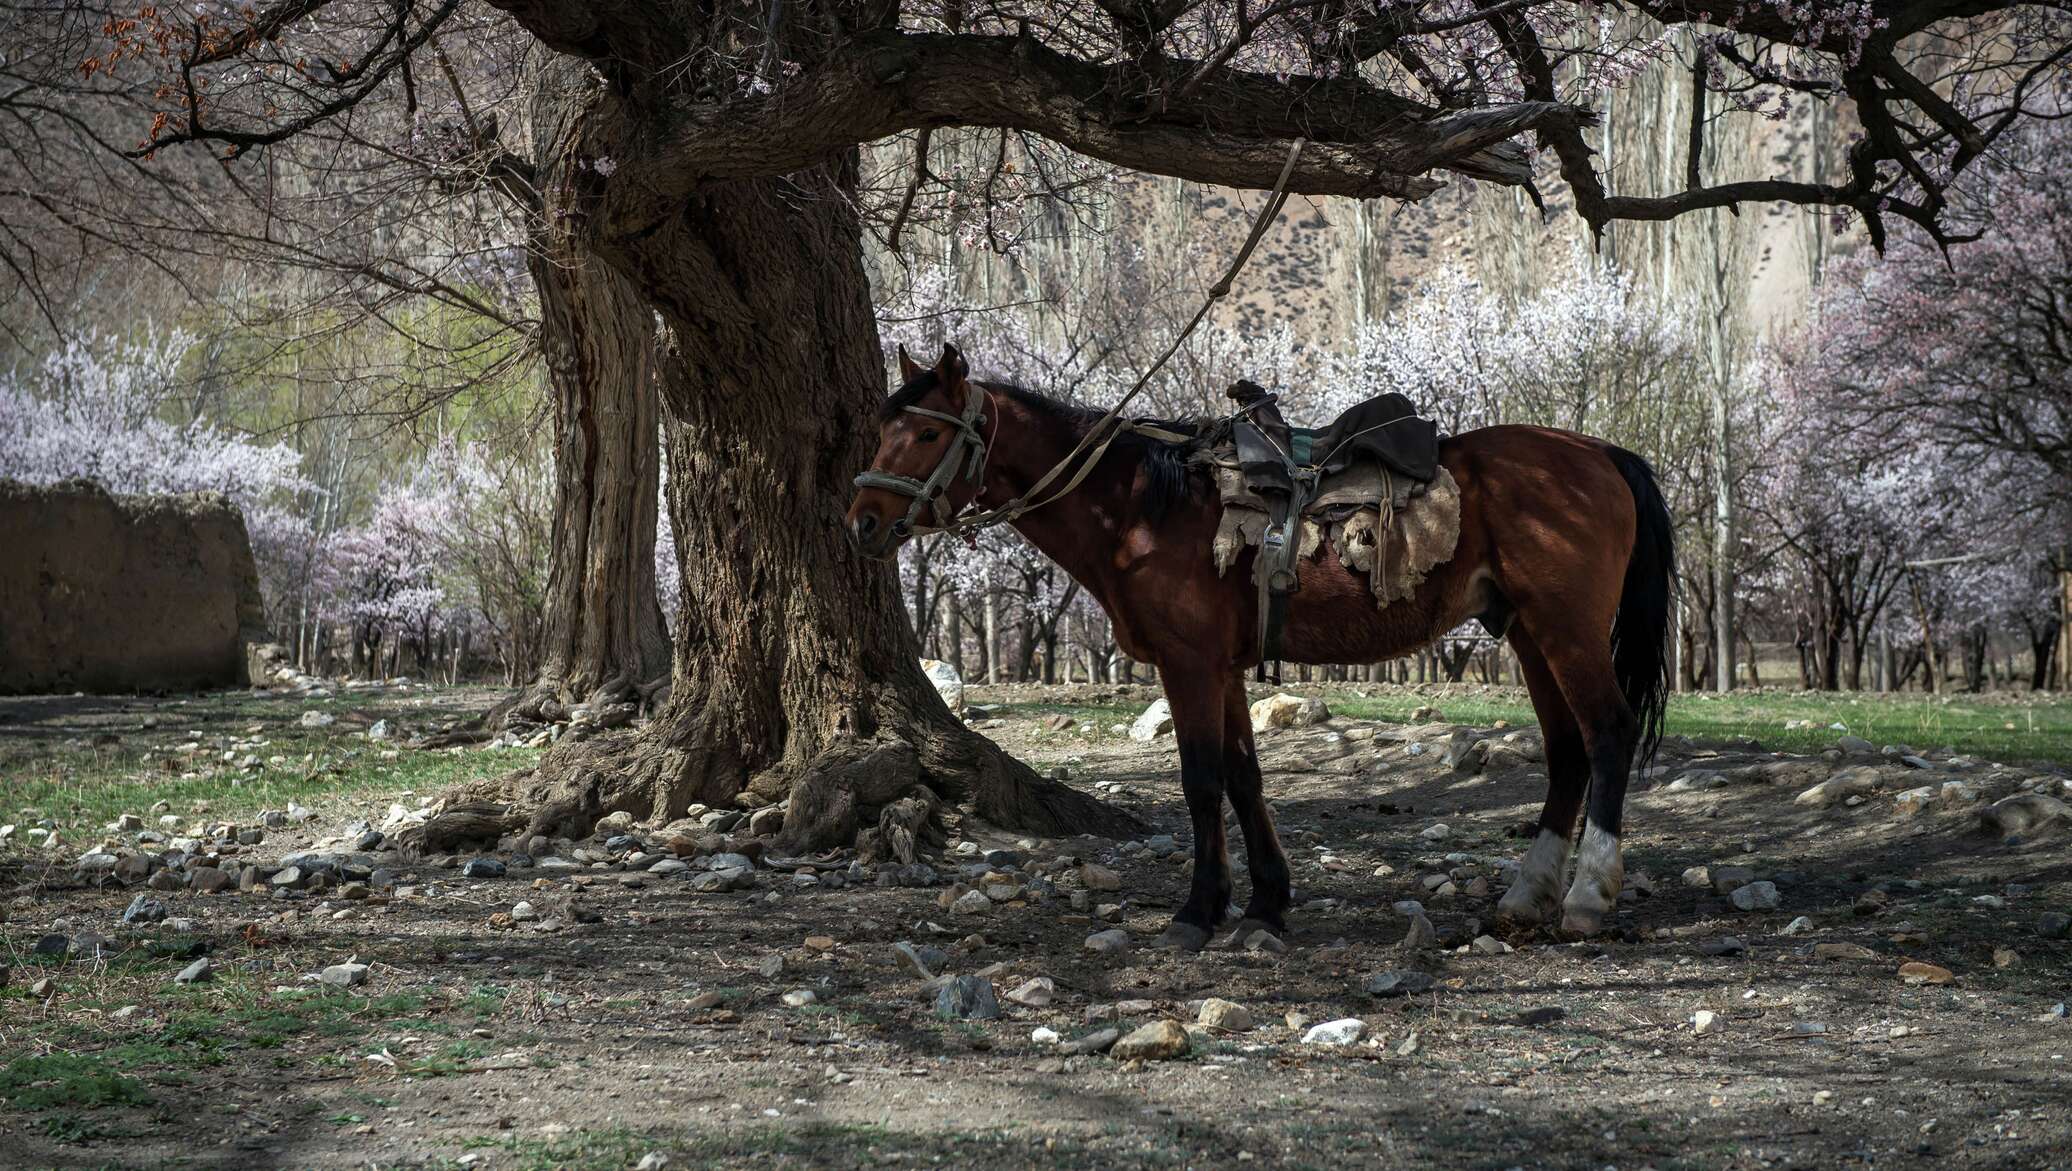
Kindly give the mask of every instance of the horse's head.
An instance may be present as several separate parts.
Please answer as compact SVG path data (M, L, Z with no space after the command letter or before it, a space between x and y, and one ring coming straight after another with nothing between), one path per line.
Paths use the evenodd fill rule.
M880 442L870 468L855 479L858 490L846 515L851 544L870 557L890 557L912 535L940 528L980 494L986 458L985 392L968 380L968 363L954 347L946 344L934 369L919 366L901 346L898 353L902 385L885 402L880 417Z

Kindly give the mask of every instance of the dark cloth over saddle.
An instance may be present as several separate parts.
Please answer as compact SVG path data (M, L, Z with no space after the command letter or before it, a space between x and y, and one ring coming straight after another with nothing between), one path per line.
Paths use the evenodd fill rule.
M1384 511L1379 538L1386 540L1386 517L1403 508L1439 475L1437 423L1421 416L1408 398L1392 392L1359 402L1323 428L1291 428L1279 411L1277 397L1250 381L1239 381L1227 394L1241 408L1231 421L1231 442L1245 489L1266 505L1267 516L1254 569L1260 591L1260 643L1262 660L1277 660L1287 598L1298 587L1297 568L1304 552L1301 529L1306 512L1329 480L1355 468L1378 469L1389 499L1374 501ZM1378 587L1377 601L1387 603L1386 587Z
M1402 394L1386 393L1353 405L1323 428L1291 428L1282 416L1275 396L1250 381L1239 381L1228 393L1243 411L1233 422L1233 437L1248 486L1257 493L1293 493L1298 469L1313 469L1318 480L1361 463L1379 463L1416 484L1429 483L1437 474L1438 424L1419 415L1414 405Z

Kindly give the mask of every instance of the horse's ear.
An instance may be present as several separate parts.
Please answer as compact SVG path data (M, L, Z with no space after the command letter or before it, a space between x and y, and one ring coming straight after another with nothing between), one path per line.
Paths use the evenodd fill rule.
M901 379L902 383L909 382L925 372L925 368L921 367L911 356L902 342L897 348L897 355Z
M963 382L968 377L969 369L968 364L959 350L945 341L942 353L935 371L945 388L953 387Z

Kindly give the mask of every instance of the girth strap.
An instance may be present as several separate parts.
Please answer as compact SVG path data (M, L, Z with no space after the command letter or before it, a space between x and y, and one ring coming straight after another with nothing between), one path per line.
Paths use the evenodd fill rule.
M1264 497L1273 508L1255 560L1255 575L1259 589L1258 620L1262 662L1278 659L1288 597L1298 588L1297 566L1301 553L1303 513L1317 488L1317 471L1313 468L1291 468L1292 492L1284 497L1277 493Z

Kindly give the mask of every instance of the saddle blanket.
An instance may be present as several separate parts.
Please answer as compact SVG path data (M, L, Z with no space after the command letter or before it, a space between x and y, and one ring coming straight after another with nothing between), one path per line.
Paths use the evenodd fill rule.
M1433 567L1452 558L1459 538L1460 497L1457 483L1442 465L1428 484L1416 484L1378 464L1366 462L1321 479L1301 518L1297 562L1310 560L1328 546L1347 569L1368 575L1377 608L1411 597ZM1268 503L1247 487L1245 477L1234 457L1220 451L1207 461L1214 472L1224 508L1212 551L1219 576L1225 574L1246 547L1259 548L1269 523Z

